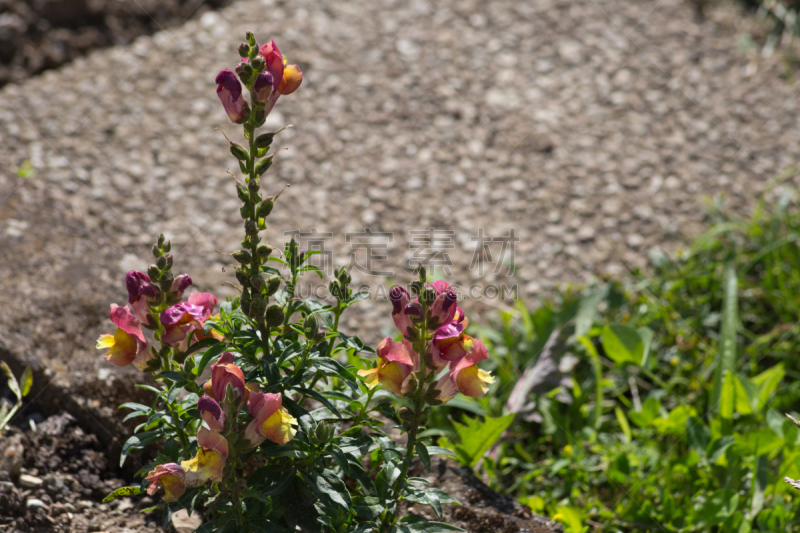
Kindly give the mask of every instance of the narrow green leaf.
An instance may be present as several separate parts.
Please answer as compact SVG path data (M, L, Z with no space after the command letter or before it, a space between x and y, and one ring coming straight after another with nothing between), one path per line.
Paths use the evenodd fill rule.
M625 437L625 442L629 444L631 443L632 437L630 426L626 417L618 405L615 409L615 413L618 423L619 423Z
M31 367L26 367L24 370L20 379L21 385L21 396L24 397L28 395L31 389L33 382L33 375Z
M107 503L121 497L132 496L137 495L141 493L141 486L125 486L127 487L122 487L115 490L104 498L102 501L103 503Z
M712 407L719 412L722 408L721 401L722 391L727 372L735 373L736 355L736 337L738 322L738 281L733 261L729 262L725 268L722 321L719 344L715 360L716 367L715 371L714 386L712 394ZM732 410L734 404L731 403L728 407ZM729 401L733 402L733 391Z

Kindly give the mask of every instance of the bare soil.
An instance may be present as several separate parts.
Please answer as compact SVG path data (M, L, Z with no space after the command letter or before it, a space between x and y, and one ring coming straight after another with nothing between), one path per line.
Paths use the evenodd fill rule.
M112 491L129 483L111 465L117 460L108 456L106 448L97 436L83 430L72 416L63 413L45 419L38 413L21 420L28 428L12 427L0 437L0 531L33 533L38 532L58 533L111 532L137 533L160 530L161 517L159 511L142 515L141 510L153 506L156 502L148 496L117 500L109 503L102 503L102 499Z
M0 86L10 82L18 82L30 76L61 66L94 49L115 45L126 45L139 35L147 35L180 24L188 19L228 4L230 0L0 0ZM90 77L96 73L86 73Z

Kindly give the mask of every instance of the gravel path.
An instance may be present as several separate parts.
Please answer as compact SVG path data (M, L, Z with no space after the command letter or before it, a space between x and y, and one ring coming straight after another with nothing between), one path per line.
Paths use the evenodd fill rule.
M281 100L269 124L296 126L279 137L289 149L277 156L267 188L274 192L291 182L270 219L269 240L282 243L284 230L331 232L327 245L337 264L347 264L352 248L346 232L393 232L386 259L372 265L408 279L409 259L426 254L409 248L411 230L449 230L453 279L463 283L518 283L521 298L534 299L562 283L642 265L652 244L672 248L703 229L705 197L724 192L730 205L744 213L769 180L798 159L800 134L796 83L786 79L783 58L741 52L741 20L734 7L716 7L699 23L691 6L681 1L506 0L439 2L396 0L335 2L240 0L228 8L123 47L98 51L61 69L0 90L0 331L6 345L57 360L57 369L92 373L98 359L92 341L104 329L109 300L124 300L123 271L144 266L155 234L164 229L172 239L178 268L190 272L198 287L226 294L221 282L233 279L229 261L213 251L235 249L241 233L232 179L224 170L235 170L218 127L234 138L240 131L227 120L215 94L214 75L237 60L235 46L246 28L276 39L291 62L298 62L306 75L301 90ZM515 276L469 268L480 227L488 237L516 235ZM374 340L388 324L386 304L365 307L347 325ZM22 179L15 170L29 160L36 175ZM497 262L502 242L488 246ZM381 277L358 277L373 284Z

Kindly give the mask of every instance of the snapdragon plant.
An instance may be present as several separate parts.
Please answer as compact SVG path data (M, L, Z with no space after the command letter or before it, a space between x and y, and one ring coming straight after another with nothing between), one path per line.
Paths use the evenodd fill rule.
M339 316L369 294L352 290L350 275L343 269L336 270L329 286L333 303L297 299L294 288L305 273L323 276L292 239L279 254L259 236L281 194L270 196L264 191L278 185L262 182L275 157L269 150L279 132L257 133L280 96L295 93L304 78L297 65L287 65L274 40L260 47L250 32L238 48L241 61L234 71L224 70L216 77L218 95L231 121L242 126L245 143L229 142L243 177L235 179L244 233L240 249L232 252L239 295L221 303L212 293L188 292L193 282L187 274L174 275L170 241L161 234L153 248L154 263L145 272L131 271L125 276L129 297L127 306L111 305L111 321L118 327L113 335L102 335L97 344L111 364L132 365L152 374L153 385L140 385L155 394L150 405L127 403L120 406L131 411L125 418L141 420L123 447L121 464L131 452L159 443L154 462L140 470L141 485L116 490L107 499L144 492L161 496L164 528L179 508L203 514L202 531L271 532L305 531L337 533L449 531L460 529L402 511L401 501L426 504L441 518L443 504L456 503L449 495L408 474L416 459L430 471L431 455L452 453L421 438L430 407L446 403L459 392L473 397L485 394L493 378L476 365L488 356L483 343L464 334L468 322L447 282L428 283L424 266L408 289L396 285L390 292L391 314L399 333L379 343L376 362L366 358L375 352L355 336L339 331ZM383 430L386 423L397 424L406 438L394 440ZM342 362L361 361L361 370Z

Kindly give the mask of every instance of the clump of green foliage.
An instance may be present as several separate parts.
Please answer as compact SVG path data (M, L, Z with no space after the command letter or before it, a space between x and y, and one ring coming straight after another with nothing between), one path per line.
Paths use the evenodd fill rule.
M581 533L597 526L608 532L647 531L719 532L800 531L800 494L783 480L800 476L800 440L797 427L783 414L800 410L800 246L800 209L790 201L796 192L787 189L776 203L761 202L749 220L727 215L718 207L711 214L715 224L688 251L671 257L658 250L652 252L653 275L636 277L628 284L610 281L582 290L568 290L537 308L503 313L498 327L480 331L489 351L498 386L485 399L455 401L437 413L432 424L442 443L454 449L463 463L477 465L490 483L538 511L564 523L568 533ZM496 435L477 457L468 453L474 446L468 434L492 434ZM471 432L455 421L466 411L486 417L484 422L471 421Z

